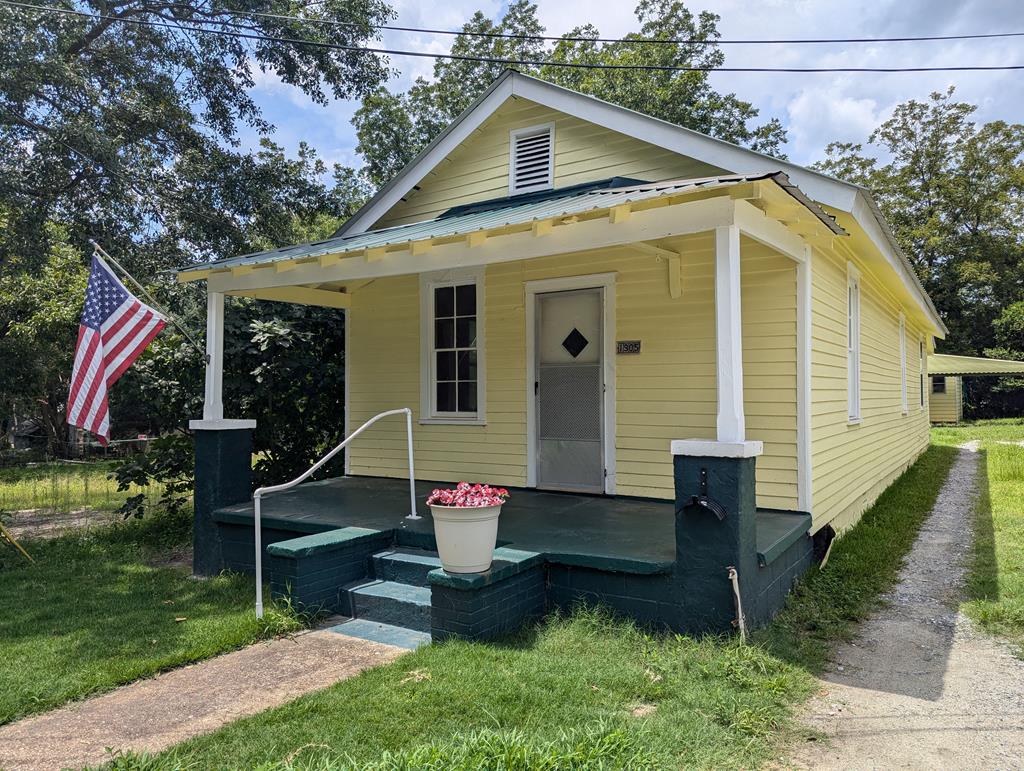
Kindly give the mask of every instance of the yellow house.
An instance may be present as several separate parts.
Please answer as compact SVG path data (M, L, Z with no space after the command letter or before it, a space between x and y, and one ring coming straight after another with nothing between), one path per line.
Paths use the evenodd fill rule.
M249 424L224 419L219 393L223 298L232 295L345 309L347 341L345 419L349 432L383 411L410 406L416 478L435 481L484 481L519 488L656 501L680 500L674 457L756 458L756 507L812 514L811 531L846 528L927 447L929 422L927 356L947 330L866 189L509 70L330 239L186 268L178 278L208 282L210 354L206 406L197 431L238 428ZM346 449L346 472L354 477L404 478L409 472L406 426L382 420Z
M932 375L931 380L930 419L932 423L959 423L963 417L963 401L962 376Z

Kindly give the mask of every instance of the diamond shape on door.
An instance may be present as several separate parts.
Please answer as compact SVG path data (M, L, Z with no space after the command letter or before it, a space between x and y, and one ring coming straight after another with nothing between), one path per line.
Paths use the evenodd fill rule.
M577 358L587 346L589 342L582 333L581 334L578 329L574 328L562 342L562 345L565 349L573 358Z

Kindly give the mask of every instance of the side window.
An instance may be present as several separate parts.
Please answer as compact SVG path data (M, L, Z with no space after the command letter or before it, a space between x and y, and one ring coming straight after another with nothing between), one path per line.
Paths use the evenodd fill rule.
M901 313L899 324L899 345L900 367L901 407L902 414L906 415L908 412L908 383L907 358L906 321Z
M925 357L925 345L922 339L919 343L919 394L920 400L919 409L923 409L925 404L925 380L926 376Z
M848 323L848 415L851 422L859 421L861 417L860 339L861 331L860 274L851 263L848 267L848 295L847 299Z

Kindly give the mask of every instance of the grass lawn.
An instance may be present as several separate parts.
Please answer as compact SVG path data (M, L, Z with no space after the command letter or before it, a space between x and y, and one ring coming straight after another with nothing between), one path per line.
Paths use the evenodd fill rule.
M106 511L115 511L128 497L141 491L134 488L127 492L117 492L117 482L107 478L118 462L112 461L97 461L88 463L42 463L25 467L0 468L0 511L17 511L31 509L40 509L54 511L68 511L84 508ZM150 494L159 496L160 490L154 487Z
M933 441L956 445L974 438L982 441L982 476L981 495L977 512L976 538L968 583L969 598L964 607L965 612L989 631L1007 637L1024 657L1024 448L1016 443L1024 442L1024 420L982 421L971 425L933 429Z
M161 567L170 551L181 548L190 536L191 516L172 518L165 515L90 530L50 540L27 540L23 542L37 562L29 565L8 546L0 543L0 724L155 673L251 643L260 638L298 626L298 620L275 610L258 623L252 609L252 579L236 576L196 582L180 567Z
M854 624L877 606L879 593L889 588L954 459L954 450L938 446L929 450L834 547L826 571L812 570L779 618L746 648L729 639L651 634L593 611L548 620L510 640L488 644L453 642L424 648L402 659L276 709L238 721L217 732L184 743L156 758L123 758L117 768L285 768L473 769L478 768L649 768L682 767L748 768L768 764L791 734L790 712L815 686L813 675L823 663L831 644L850 635Z

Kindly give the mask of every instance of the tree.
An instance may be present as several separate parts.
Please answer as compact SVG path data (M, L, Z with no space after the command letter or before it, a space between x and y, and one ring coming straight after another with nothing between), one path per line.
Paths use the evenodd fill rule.
M81 12L86 16L0 6L0 197L12 212L0 242L0 259L44 260L48 253L47 222L61 222L71 243L85 250L87 237L94 236L123 256L127 266L147 279L155 272L201 256L219 256L250 244L252 230L267 229L271 243L291 236L273 229L276 217L247 208L254 182L276 182L282 165L276 157L253 156L236 150L238 125L250 126L265 136L272 131L249 92L257 71L269 72L322 104L329 98L358 98L373 91L388 74L384 63L371 53L296 43L246 40L215 33L237 33L357 45L375 35L374 28L393 16L384 0L326 0L300 9L286 0L260 2L260 10L293 18L251 14L244 3L168 3L161 0L64 0L49 5Z
M383 0L329 0L300 8L285 0L260 2L260 11L298 17L292 20L252 14L245 3L184 4L145 0L91 0L47 5L84 12L86 16L0 6L0 297L0 348L16 365L0 373L0 400L7 414L12 403L41 417L52 436L62 435L66 393L89 256L88 238L95 237L191 329L201 330L206 308L201 288L176 285L169 270L184 264L326 237L364 201L369 188L354 170L338 166L329 169L306 144L291 158L268 138L272 130L249 93L256 72L268 72L319 102L371 94L387 74L386 63L371 54L297 43L243 40L196 29L359 45L394 15ZM224 389L229 399L253 391L252 379L292 364L320 379L325 388L281 405L257 404L261 424L255 444L286 473L298 463L294 456L315 457L325 432L341 435L341 389L323 373L340 365L343 325L335 312L239 300L243 321L231 322L229 344L240 355L229 366ZM203 356L169 327L117 384L110 397L115 436L138 431L174 433L198 414L202 391ZM237 136L243 125L264 136L257 153L239 151ZM279 414L294 426L320 426L320 433L281 429L269 413ZM268 451L283 440L288 450Z
M946 352L975 355L998 349L1016 358L1011 346L1019 343L1008 332L1017 317L1016 304L1024 300L1024 125L995 121L980 125L971 119L977 107L954 100L954 89L932 94L926 102L911 100L899 106L868 138L868 146L852 143L828 145L826 160L818 165L820 171L870 187L951 332L941 348ZM972 383L973 403L983 406L991 381Z
M45 432L49 454L63 454L67 452L66 402L70 381L73 347L87 275L80 253L66 243L66 234L58 226L48 225L47 232L50 248L41 266L33 272L0 274L0 379L0 393L3 397L4 415L36 416Z
M527 62L514 69L598 98L779 157L786 133L777 119L752 127L759 111L733 94L721 94L711 87L708 71L606 70L558 67L543 61L599 65L648 65L713 69L722 66L725 57L717 45L719 16L705 11L696 17L679 0L641 0L635 11L641 29L620 42L600 43L598 30L590 25L574 28L551 48L535 37L545 32L537 17L537 6L525 0L515 0L496 24L477 11L451 46L450 54ZM499 63L440 59L435 63L433 80L420 79L404 94L393 95L381 90L365 98L354 119L367 177L377 186L383 185L478 97L506 66ZM663 44L641 43L641 39L663 40Z

